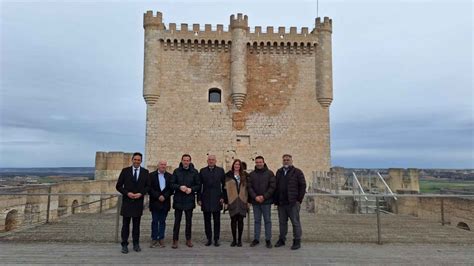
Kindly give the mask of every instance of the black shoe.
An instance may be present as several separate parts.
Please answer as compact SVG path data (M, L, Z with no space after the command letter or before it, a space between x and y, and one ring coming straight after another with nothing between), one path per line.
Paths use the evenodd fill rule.
M235 247L237 244L235 240L232 241L230 246L233 247Z
M275 247L278 247L285 246L285 241L284 241L280 239L279 239L275 245Z
M268 248L272 248L272 245L270 240L266 240L266 247Z
M129 252L128 247L129 246L123 245L122 246L121 252L124 254L127 254Z
M291 247L292 250L296 250L300 248L301 248L301 240L295 240L294 239L293 244Z
M242 242L240 239L237 243L237 247L242 247Z
M219 241L217 240L215 240L214 245L215 247L219 247L220 245Z
M252 241L250 245L250 247L253 247L259 244L259 241L255 239L255 240Z
M212 245L212 241L211 240L207 240L206 244L205 245L205 246L209 246Z
M133 250L137 252L140 252L141 250L140 246L138 245L140 244L136 244L133 246Z

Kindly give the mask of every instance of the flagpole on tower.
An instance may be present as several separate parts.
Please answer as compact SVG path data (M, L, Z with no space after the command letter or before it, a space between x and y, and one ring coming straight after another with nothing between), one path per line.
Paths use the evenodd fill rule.
M316 8L317 16L315 17L319 17L319 0L316 0L316 4L317 4Z

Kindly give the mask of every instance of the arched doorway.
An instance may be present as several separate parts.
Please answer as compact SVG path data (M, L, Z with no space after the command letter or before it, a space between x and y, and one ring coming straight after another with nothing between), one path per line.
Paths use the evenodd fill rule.
M5 231L10 231L14 229L18 226L18 211L16 210L12 210L7 213L5 223Z
M470 230L469 226L465 223L464 222L460 222L456 225L458 226L456 227L461 229L470 231Z
M71 207L71 213L73 214L77 213L78 209L77 211L78 208L77 207L79 204L77 200L74 200Z

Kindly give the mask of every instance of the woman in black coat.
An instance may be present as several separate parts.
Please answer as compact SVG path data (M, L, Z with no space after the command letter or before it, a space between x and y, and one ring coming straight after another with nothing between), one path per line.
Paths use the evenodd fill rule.
M243 222L248 210L247 174L242 167L242 161L236 158L233 163L230 171L226 173L225 180L224 200L228 207L229 214L231 218L231 228L233 239L231 246L233 247L237 246L242 247L242 234L244 225Z

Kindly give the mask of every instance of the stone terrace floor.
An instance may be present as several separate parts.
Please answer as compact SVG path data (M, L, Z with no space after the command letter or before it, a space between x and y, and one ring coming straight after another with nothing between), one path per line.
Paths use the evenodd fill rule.
M173 218L173 211L168 216L166 235L166 248L149 249L150 215L146 210L142 220L141 237L142 253L131 251L128 255L121 254L119 244L114 243L116 214L111 210L102 214L92 214L82 213L62 218L58 221L0 234L0 264L19 263L38 263L42 264L59 263L64 264L81 263L104 264L154 264L158 263L173 264L296 264L417 264L425 265L440 264L474 264L474 232L462 230L450 225L442 226L438 223L424 220L412 216L390 215L382 215L382 245L376 245L376 215L333 214L317 215L301 211L301 218L304 232L302 249L295 251L289 249L292 237L291 222L288 234L289 241L286 247L267 249L261 244L255 248L250 248L249 243L245 241L242 248L230 248L230 220L228 214L223 214L221 221L221 247L204 247L203 217L199 210L195 210L193 218L193 232L194 248L187 248L184 244L184 218L182 222L180 248L176 250L170 249ZM274 244L278 235L277 214L272 212ZM244 240L246 240L247 219L244 221ZM254 232L252 224L250 232Z
M330 243L307 243L299 250L293 251L286 247L268 249L261 245L251 249L247 244L240 248L231 248L227 243L219 247L209 247L199 244L192 248L188 248L183 246L175 251L169 247L151 249L143 244L142 252L138 253L132 251L128 254L120 254L119 244L105 243L42 243L34 242L26 243L1 241L0 246L0 264L26 263L31 264L166 264L217 264L221 265L236 264L275 264L296 265L309 264L324 265L333 264L412 265L439 265L470 264L474 263L474 249L473 245L417 244L387 244L383 245L371 244Z

